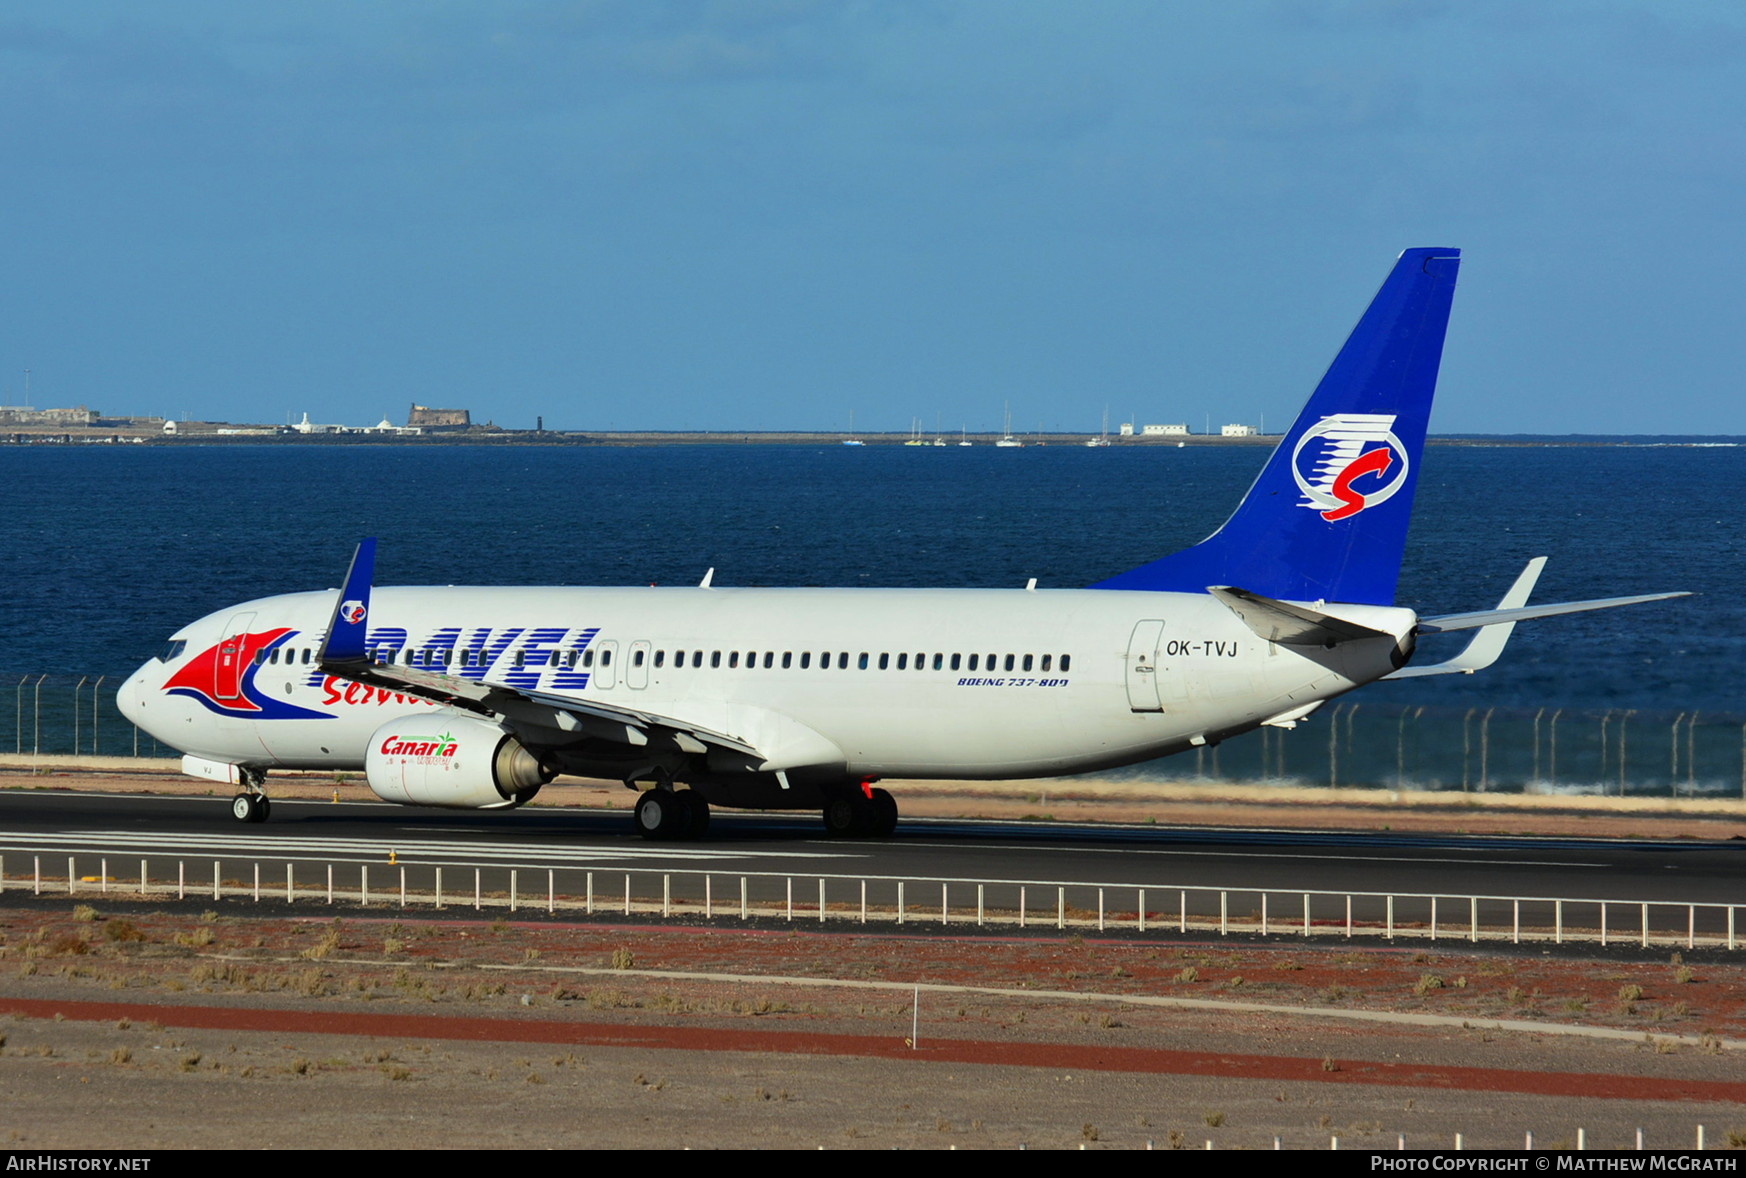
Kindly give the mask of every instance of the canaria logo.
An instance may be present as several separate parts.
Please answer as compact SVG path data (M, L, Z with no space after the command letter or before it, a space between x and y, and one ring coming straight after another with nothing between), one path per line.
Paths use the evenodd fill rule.
M1380 414L1340 414L1327 416L1303 434L1292 453L1292 470L1296 483L1305 497L1298 505L1318 511L1326 521L1345 520L1385 501L1404 485L1409 467L1406 450L1392 431L1396 416Z

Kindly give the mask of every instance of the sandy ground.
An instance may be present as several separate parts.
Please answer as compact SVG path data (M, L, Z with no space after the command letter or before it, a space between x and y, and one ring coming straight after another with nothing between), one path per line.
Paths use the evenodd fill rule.
M1591 1148L1627 1148L1641 1127L1650 1147L1689 1147L1701 1124L1711 1147L1746 1143L1746 966L1732 960L1483 950L1211 944L1177 939L833 933L584 922L303 916L268 905L214 911L11 898L0 910L0 1131L14 1148L600 1146L610 1147L1203 1148L1325 1148L1336 1134L1345 1148L1449 1147L1460 1132L1469 1148L1574 1145L1580 1128ZM1485 811L1439 798L1291 796L1281 791L1079 789L1047 795L1032 782L1014 793L950 786L904 790L905 812L1406 830L1422 823L1469 830L1729 839L1746 827L1739 805L1634 807L1537 800ZM0 787L206 791L204 782L77 769L0 776ZM275 786L277 795L332 796L332 778ZM624 790L596 794L624 807Z

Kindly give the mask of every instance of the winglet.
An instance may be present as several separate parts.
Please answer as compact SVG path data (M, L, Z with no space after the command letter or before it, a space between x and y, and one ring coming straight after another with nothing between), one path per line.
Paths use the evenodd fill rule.
M364 538L358 545L340 591L318 661L325 666L331 664L361 663L366 660L366 630L369 608L376 542L375 538Z

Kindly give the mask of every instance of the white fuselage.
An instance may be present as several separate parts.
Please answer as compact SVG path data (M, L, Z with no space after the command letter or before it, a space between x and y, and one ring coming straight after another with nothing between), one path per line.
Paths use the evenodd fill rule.
M763 753L762 770L809 769L865 778L1004 778L1066 774L1139 761L1242 732L1389 674L1416 620L1412 611L1390 607L1321 605L1326 612L1393 635L1324 649L1278 644L1259 637L1225 606L1202 594L1076 590L384 588L374 590L369 641L375 658L526 692L632 708L735 736ZM146 663L119 691L123 712L155 737L196 757L262 768L359 768L372 733L390 719L434 710L422 699L325 676L314 663L337 598L330 590L259 599L210 615L177 633L171 656Z

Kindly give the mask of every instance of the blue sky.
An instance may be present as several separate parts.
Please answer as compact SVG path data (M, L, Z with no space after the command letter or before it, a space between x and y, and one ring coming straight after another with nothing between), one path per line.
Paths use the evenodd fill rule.
M1402 247L1453 244L1466 252L1434 427L1439 432L1745 433L1739 264L1746 227L1746 6L1716 2L1180 3L902 2L283 3L11 4L0 10L0 223L4 228L0 393L38 405L234 420L402 421L408 402L471 407L477 420L553 428L845 429L994 428L1010 401L1015 427L1095 431L1106 404L1113 420L1286 423Z

